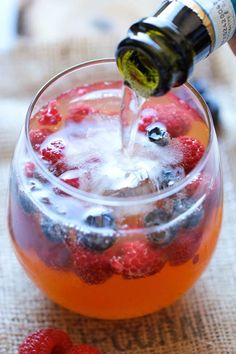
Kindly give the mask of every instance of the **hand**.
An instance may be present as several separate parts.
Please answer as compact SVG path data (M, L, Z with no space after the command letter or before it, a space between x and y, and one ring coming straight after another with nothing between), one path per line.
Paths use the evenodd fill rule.
M236 55L236 36L234 36L229 42L229 44L234 54Z

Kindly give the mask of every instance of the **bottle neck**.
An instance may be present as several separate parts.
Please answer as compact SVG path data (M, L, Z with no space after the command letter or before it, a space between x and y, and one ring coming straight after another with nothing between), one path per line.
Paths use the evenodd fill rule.
M192 1L188 1L188 6L186 6L185 1L165 1L163 5L159 8L154 17L147 19L146 21L156 26L162 23L167 27L169 27L173 30L177 29L179 39L180 38L186 40L193 53L193 59L194 63L199 61L208 56L213 48L213 41L212 37L209 32L209 27L205 26L199 13L193 10L189 5Z
M172 87L179 86L187 80L193 68L194 64L208 56L212 51L226 42L232 37L235 32L236 26L236 19L235 14L236 0L165 0L153 17L144 18L130 27L127 37L119 43L116 53L117 63L126 83L130 86L142 96L159 96L164 94Z

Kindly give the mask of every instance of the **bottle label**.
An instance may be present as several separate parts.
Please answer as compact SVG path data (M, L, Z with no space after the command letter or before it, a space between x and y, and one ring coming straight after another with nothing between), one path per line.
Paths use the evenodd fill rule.
M236 0L178 0L183 3L197 13L205 25L212 40L212 50L218 48L228 41L232 38L236 31Z

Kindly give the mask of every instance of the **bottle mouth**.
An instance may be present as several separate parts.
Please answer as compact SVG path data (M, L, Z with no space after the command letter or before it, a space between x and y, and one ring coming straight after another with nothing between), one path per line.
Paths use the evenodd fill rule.
M95 67L99 70L99 66L110 65L115 66L115 59L111 58L106 59L102 59L86 62L72 67L56 75L43 86L36 95L30 105L26 117L25 128L26 142L26 146L32 160L38 169L48 180L53 185L73 198L83 200L83 201L99 205L108 206L136 206L141 204L143 205L153 203L171 196L181 190L189 184L204 167L208 161L209 155L213 140L213 125L211 115L205 102L198 92L187 82L184 86L186 91L188 91L197 101L199 106L203 108L204 115L209 129L208 145L202 158L192 171L181 180L165 190L146 195L127 197L128 198L121 197L103 196L96 194L75 189L75 188L65 183L48 171L48 170L36 152L35 152L31 143L29 134L30 132L30 120L35 107L43 93L53 84L59 79L69 74L84 68ZM179 89L174 89L175 93Z
M172 80L171 73L172 71L169 63L167 59L163 57L163 52L159 45L154 41L145 33L140 32L138 33L126 38L119 44L116 52L117 64L125 83L135 91L139 93L143 97L147 98L151 96L161 96L170 90ZM161 80L164 76L165 80Z
M125 84L137 92L143 97L148 97L153 95L157 90L160 84L160 78L159 71L155 67L153 62L149 56L141 50L131 48L126 50L123 54L119 53L117 61L118 67L124 79Z

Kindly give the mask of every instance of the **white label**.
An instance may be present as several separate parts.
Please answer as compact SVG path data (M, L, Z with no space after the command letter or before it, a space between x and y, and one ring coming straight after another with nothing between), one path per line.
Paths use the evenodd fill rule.
M213 28L215 33L215 38L214 49L218 48L228 41L234 35L236 28L236 16L234 7L231 0L195 0L195 3L197 3L209 17L212 23Z

